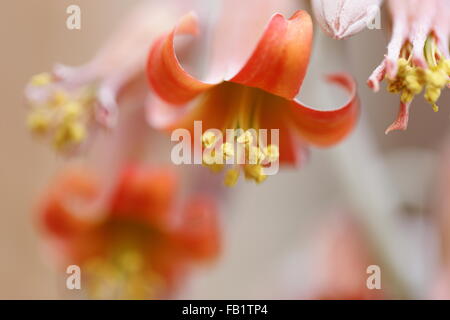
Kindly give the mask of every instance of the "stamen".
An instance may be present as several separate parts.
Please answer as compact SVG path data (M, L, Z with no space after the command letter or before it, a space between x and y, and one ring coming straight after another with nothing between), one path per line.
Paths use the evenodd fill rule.
M213 147L216 142L217 138L213 132L209 131L208 131L204 133L202 137L202 141L203 145L207 148L209 148Z
M241 144L247 145L251 145L253 142L253 138L254 140L253 134L249 131L247 130L241 135L237 138L237 142Z
M263 167L260 165L245 165L244 168L245 176L247 179L251 179L255 181L255 182L259 184L265 181L267 177L263 172Z
M52 81L52 76L48 73L41 73L32 77L30 82L32 86L44 86L50 84Z
M251 146L247 149L249 149L248 163L251 164L260 164L264 161L265 155L261 149L259 147L255 146Z
M44 134L48 131L50 122L50 118L46 113L37 111L32 113L28 116L27 123L27 125L32 132L36 134Z
M265 96L257 89L237 86L232 90L237 90L233 94L237 102L235 106L231 106L222 131L222 135L227 142L217 145L222 141L222 137L219 137L211 131L207 131L202 135L203 153L203 165L215 172L220 172L227 166L232 165L224 174L224 184L230 187L235 186L240 176L240 171L243 170L245 179L252 180L260 184L268 178L264 173L264 166L279 160L279 151L278 146L272 145L265 146L258 141L259 137L257 131L259 128L263 103ZM236 135L233 137L227 136L232 132ZM236 86L227 83L227 86Z
M226 186L231 187L235 186L239 178L240 172L241 171L237 168L233 168L235 169L231 169L226 172L224 182Z
M152 297L162 285L161 279L156 273L144 270L144 265L142 253L137 250L123 248L108 257L92 259L83 267L86 271L89 296L94 299L147 299Z
M387 90L392 93L399 93L402 104L408 104L413 100L415 96L425 90L424 97L431 105L436 113L439 109L436 103L441 94L441 90L446 86L450 85L449 76L450 78L450 60L444 59L437 46L435 37L431 34L425 43L424 52L425 60L427 64L427 69L414 65L412 59L412 52L410 43L405 44L401 52L401 56L398 60L398 68L397 75L392 79L387 79L388 83Z
M265 156L265 160L266 160L270 163L272 163L278 161L279 157L279 150L278 146L274 145L270 145L266 147L265 146L264 152Z
M95 94L95 90L89 87L80 88L74 92L69 92L56 83L55 86L41 89L48 91L46 101L31 101L31 110L27 120L27 125L33 133L43 136L48 135L53 144L54 148L59 151L63 151L70 147L78 146L87 138L87 122L92 118L94 105ZM29 83L33 86L44 86L52 81L51 74L43 73L33 77Z
M227 142L221 145L221 149L222 153L227 160L233 158L235 154L233 144Z

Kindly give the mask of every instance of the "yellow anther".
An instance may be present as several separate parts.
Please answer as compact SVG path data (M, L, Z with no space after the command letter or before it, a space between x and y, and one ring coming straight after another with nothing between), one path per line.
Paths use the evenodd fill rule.
M448 75L442 70L430 71L432 70L427 70L426 75L426 80L428 84L429 85L435 87L441 88L445 86L447 84L448 80Z
M31 85L36 86L44 86L52 82L52 76L48 73L41 73L36 75L31 78Z
M416 68L412 68L410 72L406 75L404 80L405 84L405 87L414 95L415 95L421 92L423 88L423 72Z
M71 123L69 124L60 126L55 133L53 142L56 149L60 150L63 149L69 145L74 144L78 144L84 140L86 136L86 128L82 124L78 123Z
M404 74L407 70L408 65L408 61L406 59L402 58L400 58L397 63L398 69L398 75L400 75Z
M69 124L68 129L70 140L70 142L73 143L77 144L81 142L85 139L86 135L86 129L82 124L78 123L74 123L70 125Z
M264 149L265 161L266 159L269 163L276 162L279 158L279 150L278 146L274 145L268 145L268 146L264 148Z
M249 154L248 156L249 164L260 164L264 159L265 155L261 149L261 148L255 146L251 146L249 149Z
M389 81L387 88L387 91L391 93L396 93L400 92L401 88L401 82L399 81Z
M208 151L204 152L203 157L203 165L207 167L212 171L216 173L217 173L223 170L224 166L223 155L222 158L217 159L216 155L215 150L210 150L212 151Z
M233 158L235 154L234 149L234 148L233 144L227 142L227 143L222 144L221 147L222 154L224 155L225 159L229 159Z
M203 145L207 148L213 147L217 139L216 135L213 132L209 131L208 131L203 134L202 139Z
M70 102L63 107L64 113L64 121L71 121L77 119L82 113L82 106L78 103L73 101L71 102Z
M60 150L64 148L68 143L69 140L68 135L68 131L66 127L60 127L56 132L53 138L53 144L55 148L55 149Z
M403 90L401 94L401 101L405 103L411 102L413 100L414 96L414 94L413 94L407 90Z
M137 252L132 250L126 250L119 255L117 263L118 263L118 267L122 270L126 272L131 272L129 273L137 272L142 268L143 262L141 255Z
M32 132L39 134L43 134L47 132L49 128L50 122L49 116L41 112L36 112L36 111L31 113L28 117L27 121L27 125Z
M69 100L67 93L61 90L58 90L60 91L56 91L53 95L52 104L52 106L58 107L63 105L67 103Z
M203 163L204 165L208 166L216 164L217 162L215 151L216 150L209 150L204 152L202 157Z
M253 143L253 138L254 140L253 134L249 131L245 131L245 133L244 133L237 138L237 142L241 144L250 145Z
M212 172L217 173L221 172L224 168L224 165L222 164L213 164L208 166Z
M224 182L226 186L231 187L235 186L239 178L240 173L239 169L231 169L226 172Z
M444 59L440 61L441 68L450 76L450 59Z
M442 55L436 55L437 47L434 39L431 35L427 41L425 47L425 57L429 68L424 69L413 65L410 59L406 59L402 57L398 59L398 71L395 79L388 79L388 83L387 90L392 93L400 93L402 102L407 103L411 102L415 96L421 92L425 87L425 92L424 97L432 106L434 111L438 110L436 103L440 96L441 91L449 82L450 61L438 58Z
M439 98L441 94L441 90L440 88L428 87L425 94L425 99L431 104L435 104Z
M267 176L265 175L263 171L263 167L260 165L245 165L244 168L246 178L254 180L258 184L263 182L266 180Z

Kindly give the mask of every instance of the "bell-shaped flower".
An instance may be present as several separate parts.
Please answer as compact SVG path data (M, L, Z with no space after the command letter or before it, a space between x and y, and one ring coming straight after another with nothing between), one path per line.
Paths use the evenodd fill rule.
M194 121L201 121L204 132L202 140L204 147L214 149L215 153L204 156L204 163L215 171L223 169L224 160L234 156L233 145L245 150L244 161L235 161L224 177L227 185L235 185L242 170L246 178L259 183L266 179L265 168L275 162L283 164L299 164L308 144L324 147L333 145L346 137L356 122L358 111L355 83L351 77L345 74L329 75L328 80L341 86L349 92L349 101L343 106L334 110L315 109L304 105L296 99L306 73L311 52L313 29L311 18L306 11L295 12L289 20L276 11L288 7L289 1L237 1L231 0L222 2L221 13L214 25L202 30L199 24L209 26L206 20L193 13L187 14L171 32L158 38L152 46L148 60L147 75L152 88L160 98L149 103L148 120L156 128L170 131L179 128L189 129L194 137ZM186 41L186 35L197 36L203 47L191 43L192 53ZM231 141L224 142L212 129L217 129L222 136L228 138L226 130L237 132ZM261 128L267 130L267 141L257 140L253 132L260 132ZM206 71L203 77L196 75L193 61L201 64ZM279 141L273 141L272 129L278 129ZM177 54L178 42L184 40L183 52Z

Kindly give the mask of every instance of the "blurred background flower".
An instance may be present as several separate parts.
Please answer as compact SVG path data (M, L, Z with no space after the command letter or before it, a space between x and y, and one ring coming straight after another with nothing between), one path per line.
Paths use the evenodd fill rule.
M89 170L75 169L66 169L48 190L44 192L39 211L38 220L50 248L63 271L70 265L78 265L82 271L82 284L87 298L108 299L114 298L127 299L172 298L181 283L186 273L195 262L209 260L218 256L220 243L220 234L217 209L213 199L205 195L191 194L186 201L180 201L178 177L171 170L164 168L147 169L129 165L122 173L109 204L102 208L100 214L94 215L81 211L84 207L79 204L99 196L101 186Z

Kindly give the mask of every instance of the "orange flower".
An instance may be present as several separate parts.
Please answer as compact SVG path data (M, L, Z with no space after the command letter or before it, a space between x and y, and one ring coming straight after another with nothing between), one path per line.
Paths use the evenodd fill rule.
M210 260L217 256L219 251L219 229L216 209L214 203L208 198L201 196L194 196L179 206L174 203L177 187L177 178L170 170L145 169L134 167L130 167L124 170L110 203L98 217L87 216L77 210L77 204L95 199L101 191L97 182L89 172L81 170L65 171L55 182L46 195L39 212L39 221L49 241L65 268L73 264L80 266L90 297L97 298L147 298L164 297L173 293L188 270L195 262Z
M213 128L221 130L224 134L226 129L237 129L244 133L239 137L235 137L238 143L247 143L245 133L252 129L267 129L269 138L271 129L279 129L279 145L267 146L256 144L256 150L266 154L264 147L272 147L275 160L285 164L297 164L302 161L300 151L308 144L325 147L335 144L346 136L354 126L358 112L358 106L354 81L348 75L340 74L329 76L328 80L345 88L350 94L349 102L338 110L321 111L310 108L295 100L305 76L311 52L313 30L310 16L305 11L298 11L288 20L280 14L273 15L262 36L250 56L246 55L248 43L247 29L254 29L253 20L264 15L259 12L253 15L249 13L240 22L231 14L225 18L226 29L219 25L220 38L215 41L222 46L229 45L228 51L223 48L212 48L213 55L217 63L212 65L206 80L202 81L186 71L175 51L175 41L178 35L195 35L199 33L198 20L192 13L185 16L171 33L162 36L154 43L149 55L147 71L149 82L159 98L149 105L149 120L152 125L160 129L171 130L178 128L185 128L192 131L194 120L202 120L202 126L206 131ZM262 166L253 166L248 164L243 166L246 177L261 183L265 178ZM240 167L235 167L228 172L226 180L228 185L234 185L239 175ZM239 28L238 39L227 41L227 35L235 33L235 28ZM203 140L214 141L214 137L204 135ZM223 150L227 150L227 144L222 144ZM234 1L226 2L230 7ZM215 165L212 169L221 169ZM247 40L239 42L243 38Z

